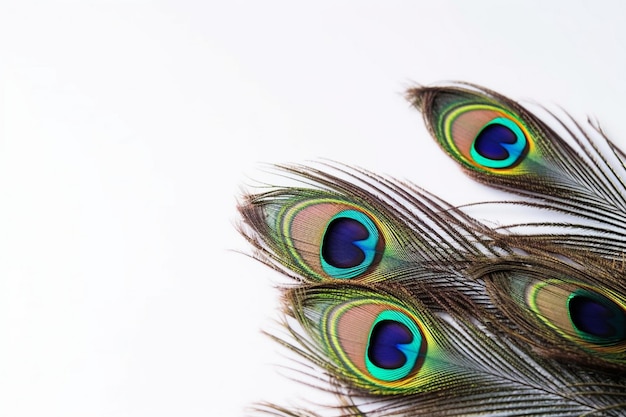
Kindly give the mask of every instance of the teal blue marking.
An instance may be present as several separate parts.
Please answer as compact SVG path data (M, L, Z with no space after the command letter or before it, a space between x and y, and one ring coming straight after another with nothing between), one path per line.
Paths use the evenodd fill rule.
M509 155L505 160L494 160L486 158L479 154L475 147L475 141L473 142L469 153L475 162L487 168L501 169L510 167L518 162L520 157L524 154L528 143L527 139L520 127L515 122L503 117L498 117L486 124L476 136L477 138L483 130L488 126L494 124L500 124L510 129L515 135L518 140L514 143L504 143L500 145L506 149Z
M320 249L320 260L322 268L329 276L339 279L348 279L353 278L363 273L374 261L376 254L376 248L379 241L379 232L376 226L370 218L363 213L356 210L346 210L336 214L330 219L327 224L338 218L350 218L355 220L362 224L367 230L369 234L368 238L358 241L354 241L353 244L362 250L364 254L364 261L359 265L348 268L339 268L327 263L321 254Z
M380 380L390 382L399 380L409 375L416 365L423 339L422 334L416 324L408 317L403 313L393 310L386 310L381 312L372 324L371 329L373 330L376 324L384 320L389 320L398 322L404 324L411 332L414 338L412 342L407 344L398 344L397 348L402 351L406 358L406 362L402 367L395 369L386 369L378 367L369 360L367 353L369 350L369 342L365 352L365 361L366 367L372 376Z

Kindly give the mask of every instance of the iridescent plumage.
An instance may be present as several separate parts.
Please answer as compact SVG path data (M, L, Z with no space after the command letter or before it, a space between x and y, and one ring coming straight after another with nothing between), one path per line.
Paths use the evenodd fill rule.
M255 248L257 259L293 278L293 284L282 289L285 312L299 324L288 324L292 340L276 339L320 368L329 377L326 389L338 394L340 404L328 410L338 416L459 416L463 415L526 416L617 416L626 414L626 288L622 263L626 187L622 183L625 155L607 140L608 157L576 123L559 125L570 137L562 138L544 122L517 103L491 91L471 85L415 88L406 97L422 112L428 128L441 147L474 179L520 195L525 199L499 203L560 211L567 219L559 222L526 223L493 229L415 185L336 164L321 164L319 168L286 165L279 168L308 186L275 188L262 194L247 195L239 207L244 221L241 230ZM282 416L316 416L316 412L266 405L257 407L260 412Z

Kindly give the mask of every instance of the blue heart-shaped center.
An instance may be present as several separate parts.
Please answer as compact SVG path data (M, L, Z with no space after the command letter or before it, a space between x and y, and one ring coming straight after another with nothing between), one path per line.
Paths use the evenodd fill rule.
M377 263L384 248L384 242L378 229L370 217L364 213L356 210L344 210L333 217L325 228L320 250L320 260L323 270L331 277L341 279L347 279L356 277L366 272L371 267Z
M385 310L380 313L374 321L369 336L365 356L366 367L372 376L383 381L398 381L416 372L426 354L426 342L416 323L405 314L396 310Z
M510 168L521 162L526 153L528 146L528 141L523 131L514 121L504 117L498 117L486 124L477 134L473 142L470 150L470 154L476 163L484 167L498 169Z
M474 142L474 147L479 154L485 158L492 160L504 160L510 156L509 152L504 145L507 144L514 144L517 142L517 138L514 132L507 127L499 124L491 124L480 131Z
M368 238L369 233L366 227L358 221L352 218L340 217L331 221L327 227L323 240L321 253L324 260L330 265L337 268L351 268L359 265L365 260L365 254L361 248L354 243Z
M367 353L369 359L375 366L385 369L397 369L403 367L407 361L407 357L402 348L402 347L410 344L414 339L410 330L403 324L396 321L388 320L384 320L376 323L370 335L369 345Z

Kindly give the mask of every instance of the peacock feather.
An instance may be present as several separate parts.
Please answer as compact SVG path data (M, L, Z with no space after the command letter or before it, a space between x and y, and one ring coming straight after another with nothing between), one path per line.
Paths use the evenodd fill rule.
M492 91L468 84L409 89L406 97L422 113L428 129L441 148L472 178L517 196L493 203L505 208L518 207L559 212L564 219L491 227L416 185L335 163L321 163L314 167L279 165L280 173L300 183L245 196L239 207L243 220L241 231L255 249L254 257L291 278L281 290L287 336L273 338L321 371L311 384L334 394L338 401L323 411L332 416L626 416L626 278L622 261L626 242L625 155L593 125L583 127L570 118L561 119L546 110L542 119L514 101ZM321 415L311 410L261 404L254 409L263 415L311 417Z

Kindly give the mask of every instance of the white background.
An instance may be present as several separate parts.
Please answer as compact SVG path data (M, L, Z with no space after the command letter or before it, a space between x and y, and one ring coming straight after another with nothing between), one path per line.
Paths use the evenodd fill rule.
M53 417L240 416L252 401L290 397L298 387L280 378L274 365L282 360L259 330L276 328L276 275L237 251L250 251L236 232L236 200L242 184L253 184L262 162L300 162L327 157L413 181L457 203L480 200L484 188L472 185L438 149L424 130L420 115L401 98L405 87L454 79L479 83L517 99L562 106L578 116L596 115L616 142L626 145L623 101L626 96L626 3L615 1L342 1L6 1L0 2L0 415Z

